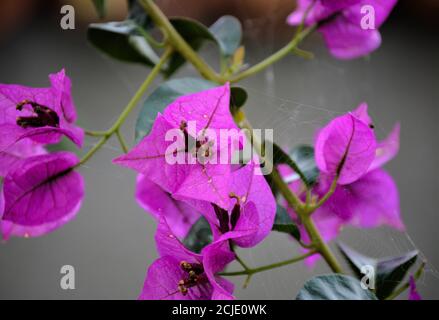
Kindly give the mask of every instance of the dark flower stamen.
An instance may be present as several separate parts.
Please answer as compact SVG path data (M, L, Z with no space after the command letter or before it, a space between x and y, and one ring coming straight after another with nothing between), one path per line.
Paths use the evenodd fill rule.
M220 224L219 227L221 233L225 233L229 231L230 230L229 225L229 216L227 211L221 208L215 204L212 204L213 207L218 220Z
M17 117L16 122L20 127L26 128L31 127L35 128L48 126L59 128L59 116L55 111L50 108L29 100L24 100L18 104L17 103L16 109L22 112L24 105L31 105L34 115L25 117Z
M241 207L241 198L234 193L233 192L229 194L229 197L232 199L236 199L236 201L237 201L232 210L230 218L230 224L232 229L234 229L240 217Z
M197 263L189 263L183 260L180 264L180 268L188 274L187 278L179 280L178 285L178 289L181 294L185 296L188 292L188 289L203 283L208 280L204 274L204 269L202 265Z
M195 139L189 135L187 130L188 126L186 120L181 120L179 129L183 132L185 141L185 153L189 153L191 149L191 151L194 156L198 156L197 155L201 148L201 153L204 158L209 158L211 155L210 149L213 145L213 141L209 141L206 137L202 137ZM194 148L191 147L194 146ZM199 159L202 160L204 159Z

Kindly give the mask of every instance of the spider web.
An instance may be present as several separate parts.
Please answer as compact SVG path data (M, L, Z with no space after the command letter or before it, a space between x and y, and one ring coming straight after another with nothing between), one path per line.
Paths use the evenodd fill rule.
M300 94L301 85L294 87L300 79L301 72L307 69L303 64L311 64L312 75L304 77L304 82L308 83L315 77L322 73L319 69L328 70L342 76L347 73L352 65L344 66L330 59L297 62L301 58L288 57L284 61L268 68L259 76L260 80L248 80L242 85L250 96L245 108L246 112L255 128L274 128L274 141L286 149L302 144L312 145L316 130L324 126L329 120L354 108L357 105L328 105L325 99L326 93L322 94L320 99L307 99L306 94ZM402 255L413 250L419 250L418 260L409 272L414 273L422 261L427 262L423 275L417 282L418 290L432 292L431 288L438 283L439 272L413 240L408 232L402 232L386 227L371 229L362 229L346 227L336 241L342 241L359 252L371 257L379 258ZM309 269L301 263L261 274L255 275L247 289L241 289L240 282L235 280L237 288L236 294L239 298L250 299L254 298L265 299L292 299L306 280L315 275L330 272L322 260L314 269ZM279 12L276 2L271 2L272 7L264 17L244 19L246 42L252 46L253 59L262 58L277 50L275 21L284 18L284 13ZM249 265L256 266L288 259L300 253L300 248L290 239L280 234L273 234L257 248L241 250L240 254ZM380 113L374 110L377 137L382 139L392 128L379 119ZM313 46L312 50L319 56L324 55L324 48ZM337 85L352 87L347 76L347 80L338 81ZM401 210L402 219L410 214L402 205ZM291 82L291 91L285 91L285 82ZM269 37L260 42L261 30ZM296 74L291 81L287 76L289 71ZM290 97L295 95L303 97L293 101ZM313 105L309 101L318 100L319 105ZM408 293L404 293L399 298L406 299ZM329 93L336 96L342 94L334 91ZM367 94L372 89L365 85ZM387 167L392 168L391 162ZM370 61L363 61L366 65ZM358 93L352 91L353 96ZM349 269L345 263L345 270Z
M274 129L274 141L284 148L291 148L300 144L312 145L316 130L326 124L329 120L354 108L353 100L359 102L356 96L365 97L374 97L373 86L367 84L373 77L358 64L367 64L371 61L363 61L356 63L339 63L327 57L326 49L317 41L318 45L311 45L310 50L316 54L317 59L309 61L290 56L253 78L246 80L240 85L249 93L249 100L244 108L254 127ZM424 291L434 292L432 288L439 283L439 272L413 240L408 232L400 232L387 227L372 229L359 229L348 227L342 231L338 239L362 254L378 258L403 254L415 249L419 250L418 263L410 270L414 273L421 261L426 260L427 264L423 275L418 281L418 288L422 295ZM293 299L305 281L315 275L330 272L323 261L319 261L315 269L309 269L300 263L255 275L247 289L241 289L244 278L230 278L236 285L236 296L241 299ZM285 14L279 7L277 1L271 1L264 17L246 17L242 20L245 30L245 43L248 47L246 60L252 64L273 53L279 46L275 21L285 19ZM239 250L240 255L249 265L254 267L287 259L300 254L300 248L293 240L282 234L273 233L265 241L256 248ZM377 136L382 139L390 131L392 122L380 119L381 111L370 107L374 118ZM121 80L126 91L134 92L136 85L129 76L119 71L112 60L104 58L113 73ZM357 80L364 76L365 80L356 89L352 84L352 73L358 68L364 72ZM207 61L217 61L212 45L208 44L202 53L207 55ZM177 75L178 77L197 75L187 64ZM117 141L113 141L104 147L116 152L119 148ZM401 209L402 219L411 214L402 205ZM334 74L337 80L333 80L328 74ZM392 173L393 178L402 172ZM237 264L230 269L240 269ZM386 168L393 169L391 162ZM408 294L402 294L400 298L405 298ZM98 165L92 169L100 170ZM116 178L124 179L122 175ZM181 5L178 1L173 3ZM394 115L393 121L398 117Z

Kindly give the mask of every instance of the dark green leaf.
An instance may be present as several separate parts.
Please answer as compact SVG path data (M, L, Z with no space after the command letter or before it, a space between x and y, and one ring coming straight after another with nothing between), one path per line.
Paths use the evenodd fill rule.
M217 43L223 56L229 56L233 54L239 46L242 32L240 23L237 19L229 16L226 16L219 19L210 29L199 22L195 20L187 18L171 18L170 21L173 26L186 41L195 51L199 50L205 41L210 41ZM164 71L165 76L169 77L179 69L187 61L177 52L172 55L168 64Z
M107 6L106 0L92 0L93 3L100 19L104 18L106 14L106 4Z
M360 281L352 277L344 275L332 274L330 275L323 275L315 277L305 283L304 287L300 291L296 299L299 300L377 300L377 297L370 291L361 287Z
M216 86L214 83L204 80L195 78L182 78L168 81L161 84L146 100L139 114L136 125L135 132L136 141L139 141L150 132L153 123L156 117L158 112L162 112L165 108L167 106L179 97L187 94L194 93L212 88Z
M365 256L359 253L340 242L338 245L342 254L346 259L353 270L360 279L363 275L361 272L362 267L367 265L373 267L375 271L375 290L376 294L379 299L384 299L389 296L404 278L407 272L416 261L418 255L418 251L412 251L400 256L377 259Z
M315 161L314 152L314 147L305 145L301 145L294 148L291 154L291 159L296 163L300 170L304 175L309 186L315 184L317 180L319 175L319 171L316 165Z
M277 207L275 219L274 224L272 230L280 232L287 233L291 235L300 242L301 236L300 232L294 221L293 221L285 208L279 205L277 205Z
M279 191L276 185L271 176L272 175L264 175L264 177L270 188L274 196L277 197L279 195Z
M276 144L274 142L273 147L273 162L275 166L282 164L288 165L297 175L299 172L299 168L297 165L285 151L280 147ZM304 181L308 184L309 184L306 180Z
M239 108L243 106L246 103L248 96L247 92L242 88L238 87L232 87L231 90L231 101L230 105L234 107Z
M210 226L208 222L204 217L200 217L197 221L191 228L188 234L183 241L185 247L196 253L200 253L203 248L207 245L213 241L213 237Z
M206 26L195 20L187 18L171 18L170 21L174 27L192 48L196 51L200 49L204 41L208 40L215 41L215 39ZM171 57L164 71L165 76L169 77L179 69L186 61L184 57L177 52L175 52Z
M129 0L129 12L127 20L129 20L133 21L138 25L144 29L147 30L152 28L153 27L153 23L151 18L147 15L143 7L140 5L138 0Z
M274 165L285 164L295 171L291 176L285 177L285 181L288 183L298 180L302 178L308 186L312 186L317 180L319 173L318 169L316 166L314 156L314 151L312 147L303 145L297 147L292 150L291 156L284 151L277 144L273 144L273 155Z
M99 49L110 56L116 59L127 62L140 63L150 66L155 65L159 59L143 36L139 35L138 30L139 26L134 22L130 20L119 22L114 22L91 24L88 29L87 35L90 42Z
M226 57L231 57L239 47L241 43L242 33L242 29L240 21L236 18L232 16L223 16L214 23L209 29L214 36L220 48L222 55Z

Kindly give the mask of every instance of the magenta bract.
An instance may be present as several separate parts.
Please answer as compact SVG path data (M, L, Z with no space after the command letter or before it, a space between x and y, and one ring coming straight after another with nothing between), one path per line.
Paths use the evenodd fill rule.
M169 299L172 300L199 300L222 299L233 299L233 284L220 277L215 275L224 269L224 267L234 259L234 255L230 250L228 242L224 241L215 242L204 248L201 254L196 254L186 249L183 245L172 232L168 225L165 218L161 218L159 224L156 235L156 241L158 250L160 257L149 267L143 289L138 299L159 300Z
M185 202L174 199L170 193L166 191L156 184L150 181L146 176L139 174L137 180L136 195L136 199L140 206L159 220L161 216L164 216L171 227L173 233L180 239L185 237L194 223L199 219L200 215L196 210Z
M396 125L387 138L380 142L375 142L374 138L372 121L367 112L367 105L363 104L351 113L334 119L326 127L319 131L315 149L317 165L321 171L318 182L313 188L312 193L319 198L323 197L329 190L340 163L344 164L340 171L340 181L331 197L311 215L324 240L328 242L337 237L343 226L348 225L360 228L373 228L384 225L403 231L405 227L400 216L399 195L397 187L392 177L380 167L397 155L399 147L399 125ZM305 199L299 180L290 184L290 188ZM291 175L291 169L285 166L280 167L283 176ZM302 225L297 221L302 232L303 240L307 243L309 239ZM320 256L314 255L306 260L308 265L312 265ZM297 220L296 214L289 208L292 218ZM358 128L362 128L359 135Z
M181 200L190 199L195 197L200 200L214 203L223 208L228 208L230 201L228 194L228 185L230 178L230 164L224 164L200 163L195 154L184 145L175 146L175 141L166 137L169 132L179 133L177 135L183 142L190 137L197 139L208 130L220 131L218 129L237 129L229 110L230 92L229 85L223 86L179 98L165 109L163 115L159 113L149 134L136 146L130 152L115 159L114 163L128 167L146 176L150 180L175 197ZM169 157L183 158L184 163L169 163ZM187 130L187 126L191 122L195 123L195 130ZM217 137L221 137L218 131ZM218 152L214 156L219 157Z
M325 127L319 131L316 141L315 148L315 157L317 165L321 172L327 175L334 176L338 175L338 184L348 184L354 182L366 173L375 157L376 149L376 140L374 132L370 125L364 121L365 118L359 118L353 113L349 113L333 120Z
M33 88L16 85L12 85L0 84L0 132L6 132L2 126L14 126L14 130L9 130L8 137L10 143L6 146L2 144L0 151L23 139L29 138L41 144L58 143L63 135L67 136L71 140L81 148L84 136L84 131L75 125L76 117L76 113L71 94L71 82L63 69L59 73L50 75L51 88Z
M339 59L351 59L360 57L369 54L378 48L381 43L381 36L378 30L387 18L398 0L333 0L329 1L323 0L299 0L297 9L288 17L287 22L291 25L298 25L302 22L305 12L310 8L309 12L305 21L308 26L315 23L319 23L318 31L322 34L326 44L332 55ZM367 27L363 24L365 18L367 21ZM372 26L370 20L370 19L375 20ZM372 17L365 17L366 14L372 15Z
M55 153L33 156L22 161L9 172L4 179L3 185L4 207L2 219L0 224L3 237L7 238L11 235L31 237L42 235L59 227L72 219L79 209L84 195L84 182L82 176L72 170L79 160L75 155L67 152L59 152Z

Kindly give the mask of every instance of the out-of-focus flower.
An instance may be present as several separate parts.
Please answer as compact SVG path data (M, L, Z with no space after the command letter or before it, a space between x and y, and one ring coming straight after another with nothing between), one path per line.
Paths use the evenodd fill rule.
M72 219L80 208L84 194L84 182L82 176L72 169L80 161L74 154L66 152L58 152L34 156L22 160L10 170L4 179L2 196L4 201L0 226L0 231L5 239L11 236L34 237L48 233L60 227Z
M305 13L308 12L304 22L306 25L319 24L318 30L322 35L328 48L333 56L340 59L351 59L360 57L369 54L378 48L381 43L381 36L378 30L388 17L393 8L396 4L398 0L299 0L297 9L288 17L287 22L291 25L298 25L302 23Z

